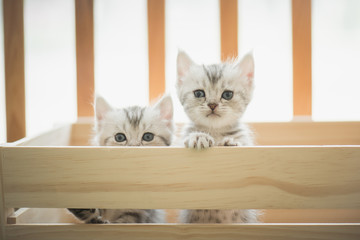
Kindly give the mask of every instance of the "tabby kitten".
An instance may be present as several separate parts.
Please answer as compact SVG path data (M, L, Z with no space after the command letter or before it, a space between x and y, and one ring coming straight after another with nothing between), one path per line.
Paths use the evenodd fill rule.
M171 144L173 131L173 108L172 101L170 96L165 96L157 102L154 106L144 107L140 107L136 106L125 108L116 109L111 107L102 97L97 97L95 103L95 111L96 115L95 122L95 135L93 139L94 145L103 146L168 146ZM79 219L87 223L165 223L165 212L162 210L125 209L67 209L71 212Z
M199 65L193 62L185 52L179 51L177 59L177 91L180 101L183 106L185 111L191 122L185 129L185 146L189 148L202 149L214 146L244 146L253 145L252 134L248 127L239 120L243 114L252 97L254 74L254 63L252 54L248 54L240 62L230 61L212 65ZM182 210L181 215L181 221L189 223L218 223L247 222L257 222L257 210Z

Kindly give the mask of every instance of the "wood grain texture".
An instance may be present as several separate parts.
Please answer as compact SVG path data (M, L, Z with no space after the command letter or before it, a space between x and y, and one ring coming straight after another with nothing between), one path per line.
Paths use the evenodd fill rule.
M263 211L263 216L261 220L266 223L360 223L360 209L268 209Z
M25 224L34 223L47 223L45 224L52 223L83 223L79 220L66 209L64 208L20 208L12 214L7 218L7 224L22 224L27 223Z
M360 145L360 122L280 122L270 122L268 123L250 123L249 125L254 132L255 141L257 145ZM71 146L88 146L90 142L89 140L92 134L92 121L76 123L72 126ZM181 135L183 124L177 124L177 136L180 137Z
M291 122L277 123L253 123L249 124L254 132L255 141L257 145L360 145L360 122Z
M220 18L221 40L221 56L222 62L230 58L235 58L238 54L238 0L220 0Z
M26 136L25 103L25 85L24 52L24 30L23 7L23 0L3 0L4 34L4 52L5 74L6 111L7 137L7 142L13 142Z
M16 240L20 239L25 240L35 239L40 240L64 240L99 239L118 240L120 235L122 239L142 240L147 239L169 240L174 239L192 239L203 240L213 239L232 240L245 239L250 240L254 239L279 240L301 240L305 239L312 240L337 240L341 239L352 240L358 240L360 237L360 224L254 224L235 224L231 225L223 224L210 224L206 225L202 224L163 224L157 225L147 224L139 225L127 224L91 225L80 224L76 225L10 225L6 226L6 240Z
M222 147L199 151L181 148L154 147L150 148L86 147L4 147L3 171L5 199L5 207L38 207L103 208L180 209L189 208L222 209L245 208L266 209L283 208L294 209L328 208L341 209L360 208L360 147Z
M294 116L312 116L312 78L311 35L311 0L292 0L292 28L293 50L293 112Z
M76 52L77 74L77 93L78 115L79 117L88 116L93 116L93 106L92 106L94 95L94 40L93 7L93 0L75 0L75 8L76 30Z
M149 100L151 101L157 98L162 95L165 91L165 0L147 0L148 18L148 42L149 64Z
M5 230L6 218L5 201L4 197L5 197L3 189L3 170L2 166L3 158L3 148L0 144L0 238L1 240L5 239Z

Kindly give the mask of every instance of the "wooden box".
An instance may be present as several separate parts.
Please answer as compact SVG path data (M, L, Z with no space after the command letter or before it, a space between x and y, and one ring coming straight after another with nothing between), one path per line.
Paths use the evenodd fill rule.
M257 147L217 147L202 151L198 151L181 147L95 147L88 145L91 134L91 122L80 122L60 127L31 139L24 139L12 144L1 145L1 239L157 239L360 239L360 122L300 122L278 123L250 123L256 135ZM120 224L96 225L78 224L66 211L66 207L77 208L115 208L168 209L168 224ZM262 223L254 224L176 224L177 209L235 209L263 209Z

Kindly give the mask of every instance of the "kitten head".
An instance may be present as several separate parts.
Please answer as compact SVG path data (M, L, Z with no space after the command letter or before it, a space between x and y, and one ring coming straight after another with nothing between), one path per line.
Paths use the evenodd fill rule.
M168 146L171 144L173 129L173 108L171 96L163 96L155 105L147 107L134 106L125 108L113 108L101 97L96 97L95 104L95 136L93 140L95 145L108 146Z
M253 90L254 68L253 54L249 54L239 61L232 61L211 65L199 65L193 62L185 52L179 51L177 59L177 90L178 96L183 107L189 118L197 125L212 128L220 128L236 124L243 114L247 106L251 99Z

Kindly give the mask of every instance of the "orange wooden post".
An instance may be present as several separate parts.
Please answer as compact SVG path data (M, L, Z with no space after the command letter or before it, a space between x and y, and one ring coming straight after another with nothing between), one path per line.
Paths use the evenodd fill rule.
M148 20L148 43L149 65L149 100L151 101L159 96L164 93L165 89L165 0L147 0Z
M94 89L94 41L93 18L93 0L75 0L76 28L76 51L77 73L77 95L78 117L91 116L94 114L92 105L93 101Z
M25 137L26 133L25 104L25 84L24 61L24 29L23 6L23 0L4 0L3 3L4 31L4 49L5 71L5 81L6 103L7 138L7 142L12 142Z
M311 116L312 112L312 96L311 55L311 0L292 0L292 25L293 47L293 113L294 117L301 116Z
M221 35L221 58L223 61L229 58L237 57L238 53L238 0L220 0L220 13Z

